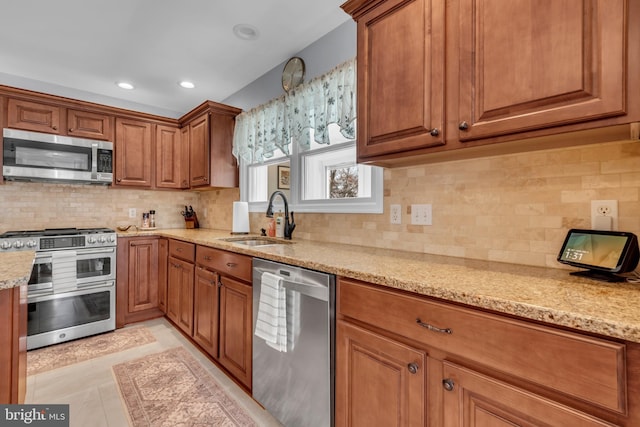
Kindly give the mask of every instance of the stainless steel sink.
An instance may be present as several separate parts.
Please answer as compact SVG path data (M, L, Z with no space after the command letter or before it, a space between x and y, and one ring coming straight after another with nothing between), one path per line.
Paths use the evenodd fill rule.
M243 237L222 238L221 240L232 243L240 244L248 246L258 246L281 245L285 245L290 244L293 242L284 240L272 238L261 236L245 236Z

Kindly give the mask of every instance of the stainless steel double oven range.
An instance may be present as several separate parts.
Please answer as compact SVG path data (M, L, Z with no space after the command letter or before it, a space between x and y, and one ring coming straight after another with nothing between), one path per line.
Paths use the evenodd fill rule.
M105 228L83 229L68 228L66 229L49 229L33 231L11 231L0 235L0 252L24 250L36 250L35 259L28 285L27 299L28 303L28 324L27 349L33 349L104 332L115 329L115 300L116 260L116 234L113 230Z

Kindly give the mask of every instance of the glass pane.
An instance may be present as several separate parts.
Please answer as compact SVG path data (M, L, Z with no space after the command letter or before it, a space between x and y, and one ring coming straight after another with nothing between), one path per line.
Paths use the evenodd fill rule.
M28 304L28 316L27 335L33 335L107 319L109 318L110 312L110 291L99 292L83 295L59 298Z
M267 202L269 197L274 191L279 190L283 192L289 199L290 183L291 178L288 158L287 160L281 163L272 163L260 165L252 165L248 167L248 187L249 191L248 198L248 202Z
M82 260L77 260L77 277L82 278L102 276L111 274L111 264L110 266L111 258L109 257L103 257L99 258L86 259Z
M328 190L328 198L332 199L343 198L353 198L358 197L358 168L355 164L351 166L343 167L331 167L327 168Z

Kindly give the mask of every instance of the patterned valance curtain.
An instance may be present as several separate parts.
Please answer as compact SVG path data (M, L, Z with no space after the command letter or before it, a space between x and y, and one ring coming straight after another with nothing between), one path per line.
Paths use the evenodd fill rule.
M309 149L311 142L311 134L308 129L314 129L314 140L321 144L329 144L329 136L328 125L336 123L344 137L355 139L356 99L356 62L354 58L336 67L329 72L297 87L289 93L237 116L233 141L233 153L235 157L249 163L260 163L272 157L277 148L289 156L291 142L295 140L303 151Z

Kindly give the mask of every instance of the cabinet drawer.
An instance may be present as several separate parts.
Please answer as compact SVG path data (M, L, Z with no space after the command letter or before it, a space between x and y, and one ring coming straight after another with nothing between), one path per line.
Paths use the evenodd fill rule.
M191 243L174 240L169 240L169 255L190 262L194 262L195 256L195 245Z
M248 282L252 282L252 261L251 257L246 256L203 246L197 246L196 260L197 264L240 279Z
M342 315L356 319L405 337L508 374L622 413L626 410L626 398L625 345L554 329L504 317L433 301L423 297L406 295L350 280L339 279L338 311Z

